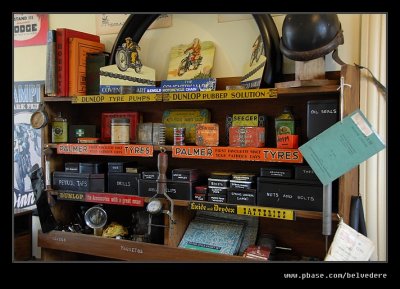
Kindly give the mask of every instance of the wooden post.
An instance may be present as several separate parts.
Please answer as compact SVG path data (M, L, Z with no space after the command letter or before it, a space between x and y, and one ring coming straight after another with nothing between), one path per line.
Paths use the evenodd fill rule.
M352 196L357 196L359 192L359 165L348 172L339 179L339 212L340 216L344 219L344 222L349 223L351 199ZM343 101L344 101L344 117L351 113L355 110L359 108L360 102L359 92L360 88L360 71L355 66L349 65L343 65L341 69L341 74L344 78L344 82L351 85L351 88L345 88L344 91Z

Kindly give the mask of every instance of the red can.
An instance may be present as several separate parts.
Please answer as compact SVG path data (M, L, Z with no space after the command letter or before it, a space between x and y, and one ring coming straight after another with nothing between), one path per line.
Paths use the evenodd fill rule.
M174 128L174 146L181 146L185 145L185 128Z

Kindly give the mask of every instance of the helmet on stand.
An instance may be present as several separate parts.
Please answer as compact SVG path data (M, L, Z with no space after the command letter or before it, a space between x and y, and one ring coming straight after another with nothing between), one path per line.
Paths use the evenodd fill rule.
M336 14L288 14L284 20L282 28L282 37L280 43L280 48L283 54L288 58L297 61L309 61L324 56L337 49L338 46L344 43L343 32L341 28L341 24ZM336 52L333 56L334 60L340 64L344 64L337 56Z

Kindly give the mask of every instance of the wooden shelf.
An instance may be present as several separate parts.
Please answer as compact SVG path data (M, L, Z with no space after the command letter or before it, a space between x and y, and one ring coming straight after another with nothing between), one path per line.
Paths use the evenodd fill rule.
M275 99L280 96L320 94L337 93L338 84L336 85L314 86L287 88L272 88L256 89L234 90L222 90L194 92L161 93L157 94L152 93L111 95L95 95L72 97L74 96L56 97L45 97L44 102L70 102L76 104L91 104L112 103L163 102L187 102L210 101L237 101L243 100L247 101L251 100L270 99ZM179 97L190 94L197 94L196 97L189 98ZM214 95L224 95L224 98L212 97ZM257 95L249 95L256 91L257 91Z
M339 85L339 84L335 85L331 85L321 86L310 87L312 86L306 87L286 88L279 88L277 89L278 93L278 98L279 96L302 95L319 94L324 94L337 93L337 89Z
M234 256L204 252L193 250L148 243L114 239L76 233L53 231L46 233L39 231L38 236L38 244L41 248L57 250L91 255L119 260L134 261L166 261L171 262L206 261L223 262L221 261L234 262L254 262L254 260L245 258L238 256Z
M82 197L80 198L63 199L61 200L68 201L74 201L91 202L107 204L121 205L130 206L139 206L143 207L143 205L138 202L130 204L124 203L121 201L110 202L92 201L88 200L85 197L86 192L66 191L56 190L50 189L46 191L53 196L59 196L61 192L62 193L70 193L78 195L82 195ZM88 193L91 194L95 194L99 196L104 195L104 196L115 197L122 199L141 200L144 202L142 203L148 203L151 198L149 197L142 197L134 195L126 195L122 194L106 193L97 192L95 193ZM190 201L184 200L174 200L174 205L179 206L186 207L188 206ZM167 201L161 198L159 199L163 201L163 203Z
M61 97L53 97L47 96L45 97L44 98L44 102L72 102L72 98L74 98L69 96Z
M65 191L61 190L47 190L52 195L58 196L59 200L71 201L90 202L92 203L118 205L125 206L144 207L144 198L135 195L117 194L113 193L91 192Z
M65 191L55 190L47 190L51 195L58 196L62 193L70 193L83 196L79 199L75 198L67 199L61 199L67 201L83 201L97 203L118 205L131 206L143 207L144 205L138 202L129 204L123 199L127 199L142 200L144 204L149 202L151 198L149 197L141 197L133 195L128 195L109 193L88 193L91 194L95 194L98 196L104 195L110 197L116 197L120 199L117 201L109 201L105 202L93 200L87 200L85 197L86 192ZM296 218L315 219L322 219L322 212L308 211L277 208L276 208L274 209L281 210L289 210L294 212ZM189 210L191 201L185 200L178 200L174 199L174 205L181 207L188 207ZM216 204L222 206L226 205L235 207L238 206L234 204L222 203L221 204L206 202L196 202L197 203L202 203L212 205ZM338 221L337 213L332 213L332 220ZM164 204L168 201L163 198L159 198ZM259 206L256 208L264 208ZM251 205L247 207L252 207Z

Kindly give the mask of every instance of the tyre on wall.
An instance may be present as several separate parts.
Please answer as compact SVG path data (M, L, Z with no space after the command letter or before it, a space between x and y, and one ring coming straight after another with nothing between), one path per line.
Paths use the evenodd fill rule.
M270 14L253 14L254 19L259 29L264 45L264 53L267 59L267 63L263 73L261 87L273 87L275 83L280 79L282 72L282 56L279 47L279 43L280 41L278 31L274 22ZM126 37L131 37L134 42L138 43L148 27L162 14L131 14L126 20L115 41L111 52L110 65L114 64L117 49L123 44Z

